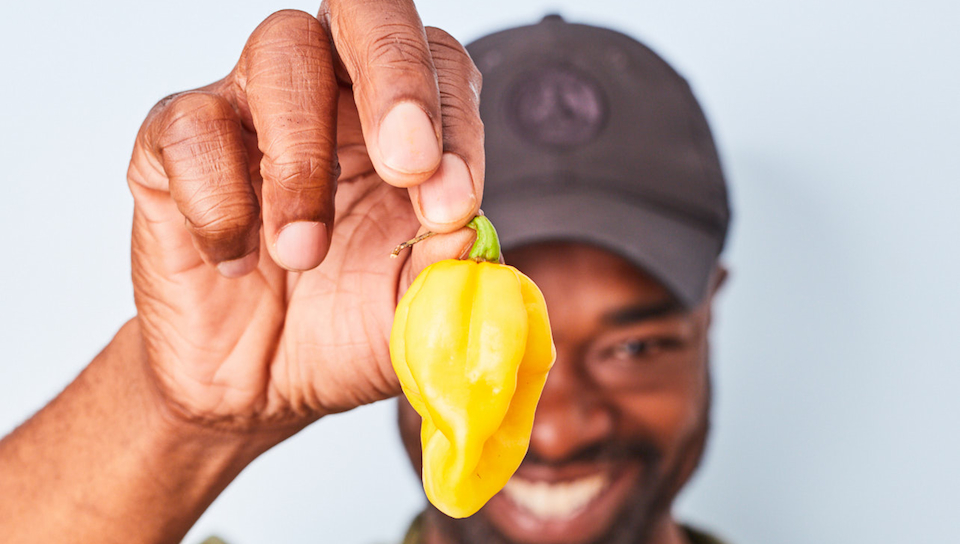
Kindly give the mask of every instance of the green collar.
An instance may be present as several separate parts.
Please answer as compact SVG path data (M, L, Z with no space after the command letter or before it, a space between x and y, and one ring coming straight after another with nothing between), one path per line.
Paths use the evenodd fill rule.
M401 544L421 544L422 540L422 529L424 514L421 512L411 523L409 528Z
M423 544L423 522L424 514L420 513L412 522L401 544ZM690 544L724 544L722 541L709 534L685 525L682 527Z

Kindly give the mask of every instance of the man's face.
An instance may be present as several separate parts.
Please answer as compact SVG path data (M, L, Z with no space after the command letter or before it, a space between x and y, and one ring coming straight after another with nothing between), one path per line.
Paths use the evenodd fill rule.
M670 529L669 506L700 460L708 424L709 392L707 333L710 309L709 300L691 311L681 309L662 286L619 256L593 246L571 243L537 244L509 252L507 260L534 280L546 297L558 358L549 376L537 410L528 455L506 487L477 514L464 520L452 520L432 509L428 515L428 542L501 542L567 544L642 542ZM420 467L419 417L405 401L400 402L400 424L403 441L416 467Z

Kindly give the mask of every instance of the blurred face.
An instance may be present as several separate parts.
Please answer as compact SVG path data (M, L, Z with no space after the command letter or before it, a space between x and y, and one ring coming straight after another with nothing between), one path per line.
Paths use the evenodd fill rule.
M710 300L691 311L681 309L663 287L621 257L593 246L570 243L551 243L530 246L509 252L508 261L536 281L546 299L558 355L539 403L528 454L514 478L478 514L463 520L451 520L432 508L427 514L425 529L428 543L493 543L560 544L664 542L675 529L669 511L673 498L694 470L701 455L708 424L709 393L707 334ZM399 414L402 439L416 467L420 467L419 415L402 399Z

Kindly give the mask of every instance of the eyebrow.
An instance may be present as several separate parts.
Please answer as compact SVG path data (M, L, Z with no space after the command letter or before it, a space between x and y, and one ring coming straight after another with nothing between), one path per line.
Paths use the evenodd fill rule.
M604 315L603 321L611 325L620 326L632 324L652 319L683 312L683 307L678 301L672 300L666 300L653 303L647 303L637 304L618 309Z

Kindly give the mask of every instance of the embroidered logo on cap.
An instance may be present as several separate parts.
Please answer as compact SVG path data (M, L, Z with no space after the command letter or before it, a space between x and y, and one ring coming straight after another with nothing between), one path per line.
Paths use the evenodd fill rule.
M600 88L592 79L567 66L552 66L526 73L517 82L510 91L507 103L510 124L523 138L542 145L561 147L566 147L585 144L596 136L606 121L606 104Z

